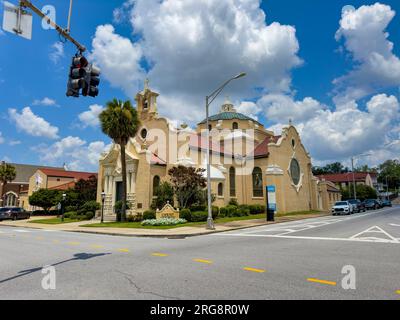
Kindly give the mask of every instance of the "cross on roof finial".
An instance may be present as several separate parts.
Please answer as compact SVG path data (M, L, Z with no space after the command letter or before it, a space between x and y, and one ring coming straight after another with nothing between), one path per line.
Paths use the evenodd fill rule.
M289 121L289 125L292 125L292 119L290 117Z
M144 82L144 90L149 89L149 80L147 77Z

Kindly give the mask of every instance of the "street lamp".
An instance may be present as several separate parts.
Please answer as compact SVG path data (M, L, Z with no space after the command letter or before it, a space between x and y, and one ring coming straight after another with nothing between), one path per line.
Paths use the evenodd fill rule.
M104 191L101 194L102 203L101 214L101 223L105 222L104 221L104 204L106 195Z
M62 222L64 222L65 205L65 203L67 195L64 192L62 195L62 202L61 206L62 214Z
M243 72L231 78L224 83L212 93L206 97L206 127L207 133L206 137L207 141L207 154L206 158L207 166L207 192L208 212L208 216L206 229L211 230L215 230L214 222L212 216L211 190L211 177L210 172L211 168L210 161L210 141L209 118L209 106L222 91L231 81L244 77L247 74Z

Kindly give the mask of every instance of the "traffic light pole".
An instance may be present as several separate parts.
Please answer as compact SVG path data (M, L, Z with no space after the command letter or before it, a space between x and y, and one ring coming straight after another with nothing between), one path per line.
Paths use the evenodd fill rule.
M46 20L49 25L50 25L57 30L56 31L66 39L73 43L78 49L81 53L86 51L86 47L82 45L69 34L70 23L68 23L68 28L64 29L58 25L54 22L48 17L39 9L30 2L32 1L24 0L20 0L20 7L30 8L33 12L40 16L41 18ZM71 8L70 6L70 10L71 12Z

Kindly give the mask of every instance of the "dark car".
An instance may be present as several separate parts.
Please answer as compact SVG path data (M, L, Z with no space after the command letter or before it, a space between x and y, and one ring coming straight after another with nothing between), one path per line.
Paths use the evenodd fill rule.
M365 204L358 199L352 199L347 201L354 206L354 212L358 212L357 213L361 212L365 212L366 210Z
M0 208L0 221L7 220L30 219L30 213L21 208L15 207L3 207L5 208Z
M381 206L379 202L375 199L369 199L364 201L365 208L368 210L376 210L380 208Z
M392 204L390 200L383 200L382 202L382 206L385 207L392 207Z

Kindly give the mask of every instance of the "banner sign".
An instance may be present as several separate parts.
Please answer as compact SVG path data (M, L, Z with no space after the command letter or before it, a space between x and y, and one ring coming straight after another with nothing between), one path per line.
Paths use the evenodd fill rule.
M267 186L268 207L268 209L275 212L277 211L276 194L276 187L273 185L269 186Z

